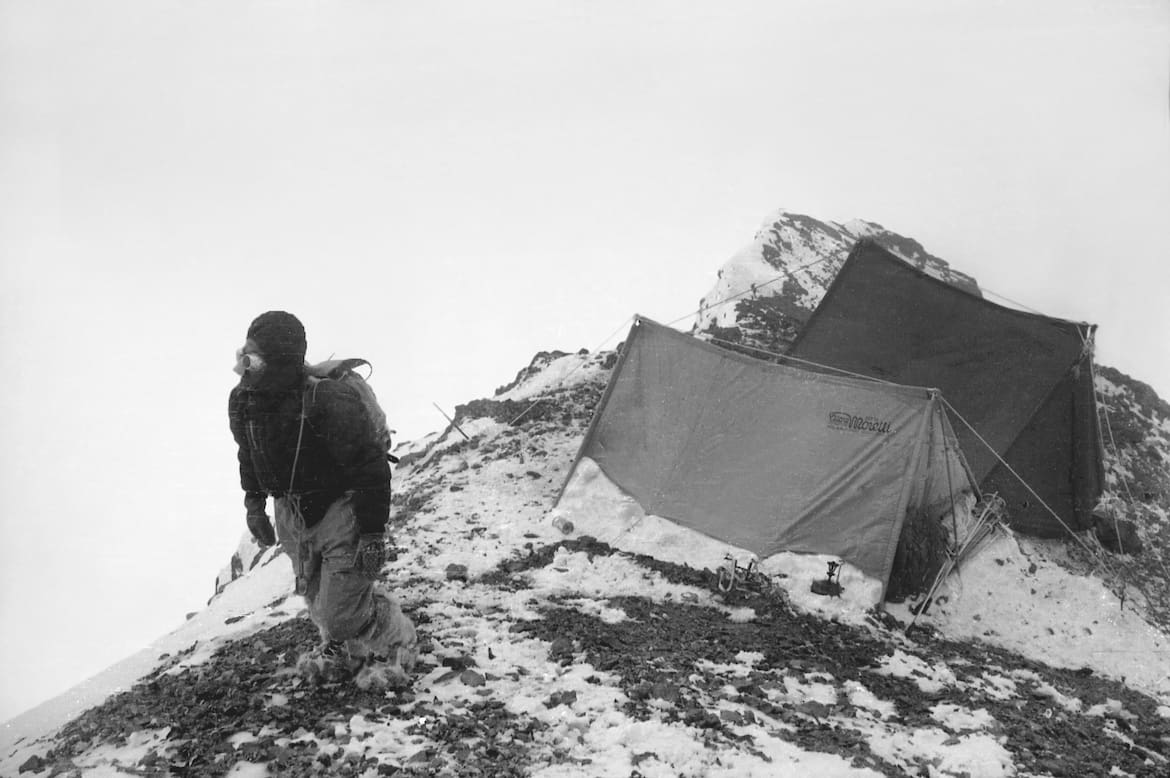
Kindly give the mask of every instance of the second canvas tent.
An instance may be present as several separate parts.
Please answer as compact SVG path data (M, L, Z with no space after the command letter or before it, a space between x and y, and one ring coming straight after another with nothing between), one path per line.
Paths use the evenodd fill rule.
M1093 326L1007 308L926 274L871 240L859 241L789 351L789 356L878 379L937 387L944 393L965 456L984 492L996 492L1006 503L1013 528L1039 536L1055 536L1092 527L1092 512L1103 489L1104 473L1093 377Z

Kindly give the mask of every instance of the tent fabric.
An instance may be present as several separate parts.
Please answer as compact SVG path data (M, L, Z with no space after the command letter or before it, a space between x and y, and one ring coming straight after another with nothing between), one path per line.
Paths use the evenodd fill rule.
M768 363L714 346L640 317L633 326L577 458L588 457L647 513L663 517L766 558L783 550L836 555L886 583L902 527L908 512L935 510L937 516L952 508L952 493L976 489L936 393L921 388L883 384Z
M1006 500L1012 526L1027 533L1050 537L1092 526L1091 513L1100 495L1104 478L1092 372L1092 339L1095 327L1006 308L924 273L867 238L855 246L821 302L788 351L794 357L854 373L897 382L938 388L960 418L951 419L968 462L985 492L997 492Z

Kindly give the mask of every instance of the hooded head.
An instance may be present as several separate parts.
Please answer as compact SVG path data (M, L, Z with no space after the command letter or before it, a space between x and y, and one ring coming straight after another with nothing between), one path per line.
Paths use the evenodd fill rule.
M257 371L248 371L242 375L242 384L246 387L263 391L275 391L291 389L299 385L302 376L307 345L303 324L293 315L283 311L269 311L260 315L251 324L246 335L249 345L253 345L263 359L264 368Z
M293 315L283 311L269 311L257 317L250 326L247 333L247 338L255 343L266 360L271 363L282 362L299 364L303 363L307 348L305 332L302 323Z

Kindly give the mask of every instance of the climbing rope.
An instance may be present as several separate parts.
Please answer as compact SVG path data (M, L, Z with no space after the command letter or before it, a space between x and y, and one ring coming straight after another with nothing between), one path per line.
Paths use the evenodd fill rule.
M785 278L795 278L795 272L807 269L827 261L832 257L826 256L790 270L786 268L780 275L762 283L753 283L745 290L708 306L702 306L696 310L667 323L667 326L673 326L680 322L704 312L733 302L745 296L750 295L754 298L760 289L771 285Z

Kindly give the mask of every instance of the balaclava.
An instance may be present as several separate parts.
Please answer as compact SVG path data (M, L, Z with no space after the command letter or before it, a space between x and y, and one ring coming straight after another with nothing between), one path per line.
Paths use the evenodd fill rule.
M249 327L246 337L257 345L267 365L253 388L263 391L289 390L299 386L307 347L303 324L293 315L283 311L269 311L257 317Z
M248 329L247 338L254 341L267 361L272 362L286 362L303 363L307 348L305 332L302 323L293 315L283 311L269 311L257 317Z

